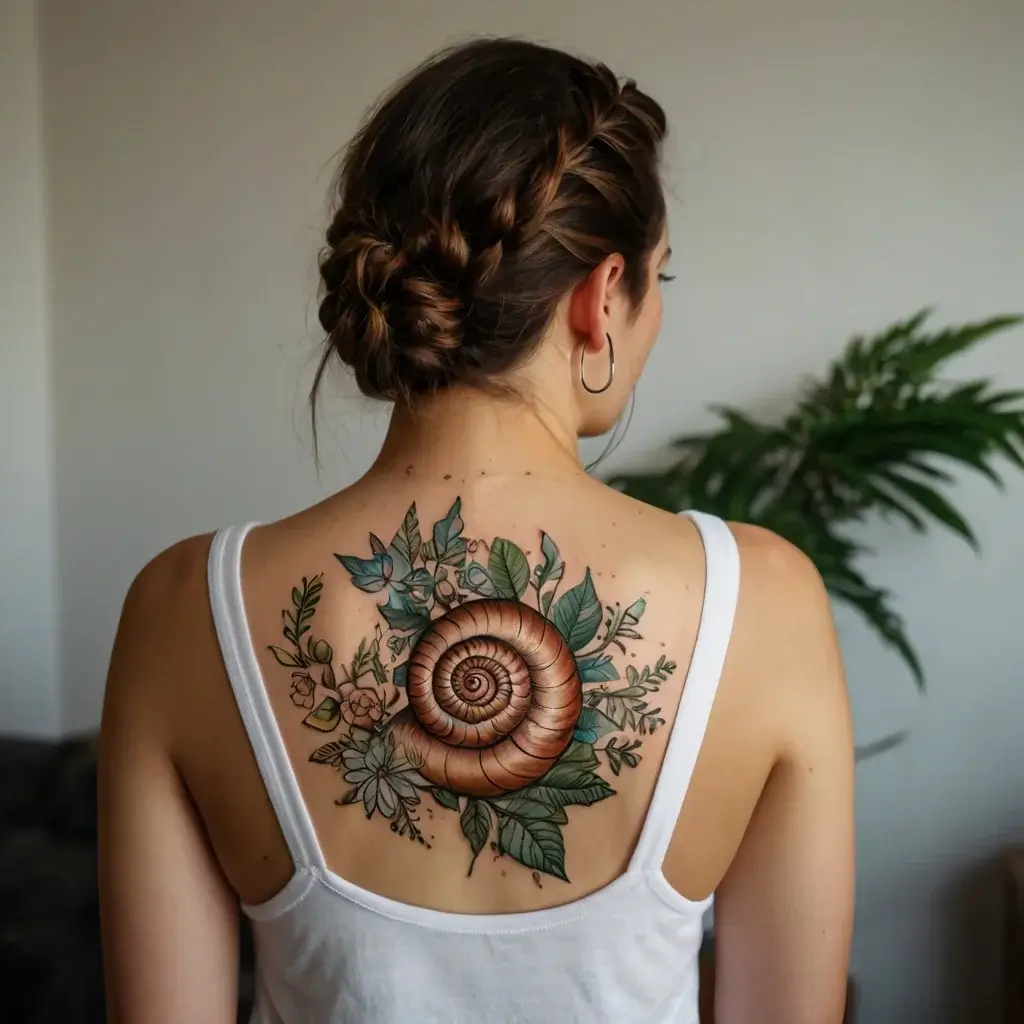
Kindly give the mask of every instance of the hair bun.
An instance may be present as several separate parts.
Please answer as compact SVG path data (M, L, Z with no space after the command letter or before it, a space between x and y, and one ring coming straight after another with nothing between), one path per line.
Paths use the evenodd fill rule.
M365 224L347 224L334 222L320 265L324 292L318 315L333 350L354 372L360 389L372 397L395 399L413 392L431 390L450 382L455 372L454 356L463 341L466 304L458 292L471 253L467 242L457 229L428 224L399 247Z

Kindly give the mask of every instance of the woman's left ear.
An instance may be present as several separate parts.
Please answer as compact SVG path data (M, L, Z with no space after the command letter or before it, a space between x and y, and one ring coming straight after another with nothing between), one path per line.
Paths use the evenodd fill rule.
M573 291L570 302L569 315L570 326L577 339L593 352L599 351L606 343L605 337L610 332L614 306L621 301L619 286L623 277L625 266L623 257L615 252L605 258Z

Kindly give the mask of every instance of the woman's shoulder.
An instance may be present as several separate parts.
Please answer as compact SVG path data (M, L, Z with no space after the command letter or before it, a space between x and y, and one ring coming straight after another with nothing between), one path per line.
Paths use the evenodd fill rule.
M777 533L760 525L736 521L726 521L739 552L744 591L797 603L798 608L828 606L821 576L813 561L797 546ZM617 512L638 526L637 535L661 543L674 541L683 546L696 542L696 532L686 512L702 512L698 509L673 512L653 506L608 487L601 487L606 513Z
M749 708L767 728L776 732L780 751L787 756L832 720L838 734L847 728L848 706L845 681L829 595L819 570L808 556L791 542L760 526L740 523L729 523L740 553L741 584L727 674Z
M777 642L798 648L802 643L813 638L815 631L832 634L831 604L820 572L810 557L790 541L763 527L746 523L728 522L739 552L741 571L741 610L757 632L775 637Z
M824 593L821 575L810 557L794 544L777 533L759 525L729 520L728 525L736 541L747 578L754 584L785 588L790 595L813 601Z
M203 632L210 617L207 593L207 562L213 534L203 534L181 540L164 549L149 559L136 574L125 595L119 622L116 642L131 648L141 647L153 653L153 664L172 664L177 661L183 639L188 638L192 647Z
M202 534L179 541L150 558L134 577L127 591L121 611L106 692L106 705L145 706L152 713L159 714L174 707L194 673L195 665L211 660L208 656L217 650L207 590L207 562L213 534Z
M152 556L137 573L128 589L124 606L143 613L154 612L164 613L182 598L191 596L197 586L205 589L208 557L214 533L205 533L180 540Z

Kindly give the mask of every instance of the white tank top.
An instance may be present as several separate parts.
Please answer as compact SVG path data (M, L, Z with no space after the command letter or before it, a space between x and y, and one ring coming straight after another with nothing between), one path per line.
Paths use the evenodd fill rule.
M701 513L686 513L699 529L706 555L706 585L697 639L670 740L638 844L624 874L600 890L568 904L545 910L497 915L470 915L430 910L400 903L362 888L333 873L326 865L265 691L244 610L239 560L248 526L221 530L212 543L208 575L212 610L225 664L261 774L295 865L295 873L283 890L266 902L241 908L252 921L256 953L256 1002L250 1024L394 1024L414 1021L453 1024L602 1024L698 1024L698 955L702 938L702 918L712 901L690 902L671 888L661 867L701 748L729 642L739 588L739 558L733 535L723 521Z

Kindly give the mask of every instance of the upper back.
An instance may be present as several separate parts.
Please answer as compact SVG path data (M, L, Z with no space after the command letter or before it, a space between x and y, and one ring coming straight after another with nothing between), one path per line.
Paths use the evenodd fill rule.
M240 552L242 612L256 658L250 667L266 697L326 866L359 886L412 905L470 913L514 912L558 905L600 889L624 871L642 829L690 665L705 597L705 545L693 524L645 507L581 478L556 480L484 475L481 479L367 483L291 520L249 531ZM247 903L258 903L282 887L296 865L268 807L254 817L262 785L224 676L192 705L178 757L229 877ZM726 599L706 631L729 634L733 609ZM239 792L250 794L234 812Z

